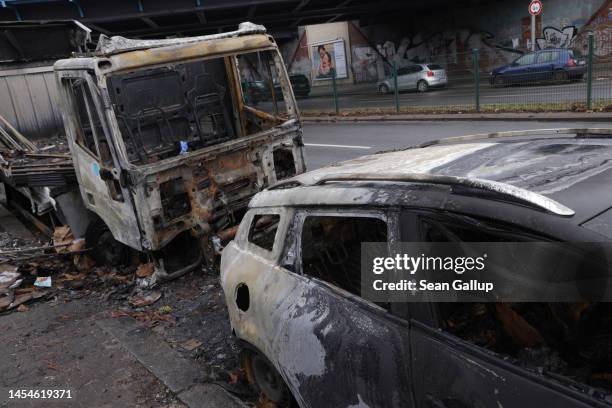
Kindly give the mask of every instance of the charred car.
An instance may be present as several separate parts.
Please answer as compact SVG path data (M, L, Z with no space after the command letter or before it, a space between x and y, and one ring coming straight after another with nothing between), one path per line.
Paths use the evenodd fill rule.
M596 407L612 406L612 337L611 304L602 302L560 303L464 303L406 302L374 303L364 299L360 291L362 243L375 242L521 242L544 241L567 242L609 242L612 238L612 130L567 129L476 135L438 141L405 150L365 156L296 176L255 195L233 241L222 251L221 276L233 332L243 345L242 359L248 379L272 401L308 407Z
M93 253L121 263L128 248L148 254L156 263L155 280L175 277L198 265L202 259L212 261L214 250L233 235L251 197L267 186L305 171L301 125L289 79L275 41L262 26L243 22L237 31L206 36L163 40L133 40L120 37L101 37L95 53L57 61L54 68L60 92L61 110L81 197L91 221L88 230L87 245L96 248ZM241 73L253 64L257 65L272 94L282 93L283 105L269 104L267 110L250 106L241 89Z

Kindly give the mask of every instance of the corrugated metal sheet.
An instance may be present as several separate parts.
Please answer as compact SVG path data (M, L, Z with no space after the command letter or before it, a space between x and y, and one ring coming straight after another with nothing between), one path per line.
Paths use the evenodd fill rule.
M42 139L63 132L63 125L58 103L58 91L52 65L42 67L5 70L0 71L0 115L4 116L18 130L27 137L33 139Z

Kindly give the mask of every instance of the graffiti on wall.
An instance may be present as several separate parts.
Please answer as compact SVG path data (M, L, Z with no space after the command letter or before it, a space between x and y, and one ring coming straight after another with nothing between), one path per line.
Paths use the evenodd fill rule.
M542 38L537 38L537 44L539 49L550 48L572 48L580 50L585 54L588 50L588 33L593 31L594 39L594 54L599 57L609 57L612 53L612 0L608 0L602 6L580 30L573 26L567 26L560 29L553 27L547 27L543 29Z
M472 50L476 48L480 50L481 69L486 70L514 59L521 53L513 48L512 39L509 44L495 43L493 35L487 31L464 29L463 30L429 33L418 33L414 35L402 37L398 43L389 40L376 44L376 51L370 46L360 45L352 47L352 67L355 79L359 82L366 82L379 80L391 74L391 64L395 63L398 68L415 63L432 62L442 64L448 69L465 73L472 70Z
M372 82L378 80L378 76L377 61L379 57L378 53L371 46L363 45L352 46L352 68L354 76L356 82Z
M608 0L591 18L580 31L573 42L572 47L581 50L584 54L588 49L588 33L593 31L594 39L594 53L596 57L603 58L608 58L612 57L612 0Z
M571 45L578 32L577 28L574 26L567 26L560 29L548 26L543 29L542 38L536 38L536 44L539 49L554 48L569 48Z

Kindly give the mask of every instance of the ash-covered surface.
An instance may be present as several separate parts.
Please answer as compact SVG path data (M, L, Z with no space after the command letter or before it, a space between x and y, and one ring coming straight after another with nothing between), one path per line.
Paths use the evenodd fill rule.
M119 268L100 267L68 254L56 254L29 260L1 264L16 266L23 280L16 293L36 294L21 306L0 313L0 341L5 345L16 344L15 348L0 358L0 370L5 373L20 368L14 374L1 376L0 387L44 384L48 386L64 384L90 389L84 378L104 384L107 399L102 395L98 400L87 397L88 402L107 402L123 395L127 396L129 406L163 407L183 407L174 395L149 372L128 356L125 350L94 324L98 320L130 316L184 357L195 363L201 370L203 380L223 387L226 391L250 405L254 405L257 399L239 366L239 349L231 333L224 297L220 287L218 274L197 270L178 279L150 288L143 287L144 279L137 277L138 265ZM41 276L50 276L53 284L50 288L38 288L33 286L35 279ZM117 386L109 365L121 373L122 384L117 391L108 391ZM107 361L107 348L112 348L121 358ZM100 375L97 366L103 367Z
M197 362L206 381L218 384L237 397L247 402L254 402L257 398L247 384L239 362L239 346L232 335L224 296L220 286L218 273L200 269L175 280L163 283L152 289L139 289L140 280L136 277L134 281L122 285L107 292L104 296L108 297L109 311L114 316L129 315L142 322L163 339L183 356ZM151 300L157 297L150 294L161 294L160 298L152 304L144 307L134 307L134 303L142 299Z

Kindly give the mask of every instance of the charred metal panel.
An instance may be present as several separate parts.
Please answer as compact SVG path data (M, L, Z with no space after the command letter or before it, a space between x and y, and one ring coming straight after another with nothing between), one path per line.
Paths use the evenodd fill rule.
M541 375L529 372L508 362L491 352L479 350L475 347L437 330L432 329L413 321L410 340L414 365L413 370L421 375L414 377L418 406L487 407L516 407L535 408L546 406L564 408L606 406L577 391L578 387L566 387L546 379Z
M294 232L290 225L294 213L292 209L267 208L251 210L245 218L234 241L224 249L221 267L221 281L226 295L232 328L238 337L265 355L274 364L285 380L301 407L333 406L338 407L397 407L412 406L409 337L408 325L381 309L350 295L343 295L318 281L289 271L277 265L283 253L293 253ZM271 253L246 240L250 222L258 214L281 214L275 246ZM240 309L236 298L238 287L248 286L251 307L245 310Z
M58 101L58 92L53 72L53 65L34 68L0 70L0 114L13 124L22 133L33 139L40 139L52 136L61 132L63 126Z
M291 144L299 131L297 127L290 126L287 128L270 130L262 135L242 140L238 139L229 145L224 144L203 149L186 156L172 159L174 163L154 164L130 172L135 188L135 202L139 203L138 214L143 231L150 249L160 249L182 231L196 227L205 230L219 231L235 224L245 210L252 196L266 186L276 182L276 176L272 159L274 149L284 145ZM173 197L181 197L187 200L190 210L178 217L169 218L165 215L164 202L170 197L159 187L174 182L182 186L173 186ZM297 151L300 165L299 171L304 172L303 160Z
M85 205L106 223L115 239L133 248L164 258L169 244L178 237L198 237L204 258L210 260L212 238L217 233L227 239L246 211L249 201L254 194L282 179L305 171L301 126L290 84L276 44L263 27L245 24L236 32L194 38L144 41L119 38L102 39L98 53L91 57L60 60L54 66L62 92L63 117ZM281 114L276 108L275 115L244 106L237 54L265 52L276 68L284 97L285 111ZM175 272L165 273L164 261L157 262L154 279L178 276Z
M90 40L90 29L75 21L26 21L22 22L0 22L0 114L10 122L22 133L33 139L54 136L61 132L62 128L61 112L59 110L57 86L53 74L53 63L55 59L68 57L77 52L85 52L87 44Z

